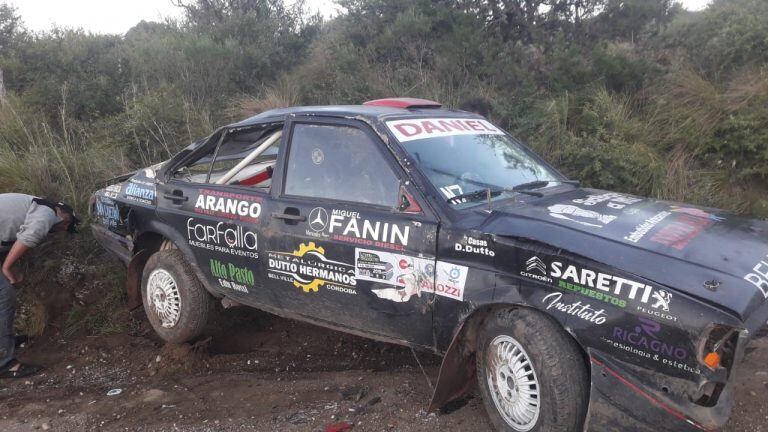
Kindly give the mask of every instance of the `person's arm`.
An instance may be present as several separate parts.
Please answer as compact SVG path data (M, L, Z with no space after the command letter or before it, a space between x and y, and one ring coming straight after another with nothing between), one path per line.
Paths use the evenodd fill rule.
M3 264L2 269L3 274L8 280L12 284L20 283L23 279L23 275L18 274L13 271L12 267L22 256L28 252L30 248L21 242L20 241L16 241L10 250Z
M3 275L8 279L11 284L16 284L22 282L23 276L13 271L13 265L32 248L38 246L45 238L53 226L58 222L58 217L53 209L33 203L30 207L28 211L24 222L16 236L16 240L8 254L3 264L2 269Z

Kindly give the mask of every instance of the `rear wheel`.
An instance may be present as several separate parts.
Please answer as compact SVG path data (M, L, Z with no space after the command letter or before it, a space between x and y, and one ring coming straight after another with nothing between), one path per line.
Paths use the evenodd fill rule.
M498 432L570 432L582 429L588 403L588 375L584 361L576 344L555 322L540 313L525 309L495 311L488 318L481 332L478 343L477 360L478 382L490 420Z
M184 257L181 251L175 249L158 251L150 257L145 266L142 281L142 299L147 316L155 332L167 342L178 343L189 341L202 333L214 304L214 299L205 289L195 275L191 267Z

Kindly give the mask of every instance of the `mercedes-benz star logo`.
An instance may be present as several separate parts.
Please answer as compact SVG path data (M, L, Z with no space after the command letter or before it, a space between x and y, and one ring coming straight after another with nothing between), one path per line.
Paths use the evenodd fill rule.
M316 207L310 212L309 217L309 225L312 230L316 232L321 232L326 228L328 221L328 214L325 209L320 207Z

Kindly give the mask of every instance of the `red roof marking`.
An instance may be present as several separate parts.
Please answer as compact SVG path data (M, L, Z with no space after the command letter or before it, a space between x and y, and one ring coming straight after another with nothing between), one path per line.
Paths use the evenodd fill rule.
M397 108L438 108L442 106L440 103L430 100L415 98L383 98L385 99L380 99L364 102L363 105L370 106L381 106Z

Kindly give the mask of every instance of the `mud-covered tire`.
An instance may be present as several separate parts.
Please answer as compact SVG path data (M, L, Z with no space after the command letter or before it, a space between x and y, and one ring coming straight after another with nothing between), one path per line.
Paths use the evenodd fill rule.
M164 250L154 253L148 260L144 268L142 280L142 300L146 314L154 330L163 340L173 343L182 343L192 340L203 332L214 305L214 300L198 279L180 250Z
M552 319L540 313L526 309L505 309L491 313L480 330L476 357L478 384L490 421L498 432L573 432L582 430L589 397L589 380L584 358L574 340ZM532 412L533 402L538 405L537 413ZM520 404L531 407L520 412ZM498 384L503 378L507 378L503 384ZM497 352L505 355L493 357ZM520 353L527 357L527 364L523 358ZM504 364L513 366L505 369ZM497 363L490 363L492 357ZM535 380L535 386L529 383ZM507 397L501 397L502 391Z

